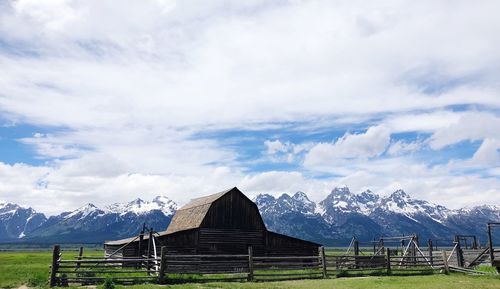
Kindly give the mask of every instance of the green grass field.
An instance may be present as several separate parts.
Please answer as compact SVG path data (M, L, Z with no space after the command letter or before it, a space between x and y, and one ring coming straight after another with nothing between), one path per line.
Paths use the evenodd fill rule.
M192 283L172 285L168 288L186 289L197 288L247 288L276 289L327 288L351 289L364 288L410 288L463 289L500 288L500 276L471 276L459 274L444 275L440 274L432 275L410 276L378 276L337 278L333 277L327 279L265 282L230 282ZM21 285L40 288L47 287L47 283L51 258L51 252L0 252L0 288L17 288ZM116 286L116 288L138 289L153 288L166 288L164 286L144 284L131 286ZM102 251L86 251L86 255L93 254L102 256ZM74 256L76 252L65 252L65 256Z

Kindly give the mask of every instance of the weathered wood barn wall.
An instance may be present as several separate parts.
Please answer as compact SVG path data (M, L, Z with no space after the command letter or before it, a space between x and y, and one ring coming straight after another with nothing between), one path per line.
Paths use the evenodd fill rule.
M155 235L156 247L166 246L168 254L247 254L249 245L253 247L254 256L278 256L283 255L310 256L318 254L319 244L268 231L266 228L256 204L246 197L237 187L226 191L200 198L194 199L176 212L167 230ZM113 256L120 257L131 257L140 255L137 249L141 248L142 254L147 251L149 239L146 235L140 246L137 237L114 241L105 241L105 250L108 255L119 250Z

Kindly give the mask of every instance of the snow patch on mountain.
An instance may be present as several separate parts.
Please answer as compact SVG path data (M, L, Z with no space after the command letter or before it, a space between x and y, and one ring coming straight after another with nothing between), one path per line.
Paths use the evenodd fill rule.
M278 215L287 213L292 212L297 212L306 215L314 215L316 210L316 203L310 200L305 193L300 191L291 196L287 194L283 194L277 198L269 194L260 194L255 197L253 201L256 203L259 209L262 214L274 214Z
M174 214L178 207L177 204L170 199L164 196L157 196L151 202L145 201L139 198L130 202L126 203L116 203L105 207L105 211L109 213L117 213L123 215L130 213L137 215L142 215L150 212L154 210L162 211L164 215L168 216Z
M17 209L24 208L16 204L5 202L7 203L0 203L0 216L6 216L14 214L17 210Z
M75 210L64 216L64 219L69 219L77 217L79 219L84 219L88 217L90 215L102 215L104 212L94 205L90 203L87 204Z

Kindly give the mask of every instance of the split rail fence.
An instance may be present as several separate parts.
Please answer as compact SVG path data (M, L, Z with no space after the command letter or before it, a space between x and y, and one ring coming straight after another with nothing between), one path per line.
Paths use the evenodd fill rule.
M394 251L387 249L385 255L359 256L348 255L330 256L325 254L325 249L321 248L319 256L254 256L250 246L247 254L241 255L170 255L166 254L166 248L161 247L161 257L127 258L113 259L104 257L84 256L82 247L78 255L70 259L63 259L59 246L55 245L53 252L53 257L50 275L50 287L59 286L66 286L73 282L85 285L100 283L109 278L116 283L126 284L141 283L151 283L166 284L183 282L230 281L267 281L314 278L325 278L347 272L354 271L371 271L376 270L384 273L396 271L419 271L443 269L449 271L446 252L430 256L422 254L418 256L394 256Z

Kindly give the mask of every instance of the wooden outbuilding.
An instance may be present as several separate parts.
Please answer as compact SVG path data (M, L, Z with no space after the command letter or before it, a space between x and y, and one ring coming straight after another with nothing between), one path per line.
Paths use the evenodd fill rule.
M249 246L252 246L254 256L312 256L318 254L320 244L272 232L267 230L256 204L244 195L237 187L228 190L204 197L194 199L176 212L167 230L154 234L154 246L158 249L162 246L166 246L168 254L247 254ZM106 254L118 257L132 257L144 255L153 242L149 242L149 235L145 235L142 241L137 237L113 241L106 241L104 245Z

